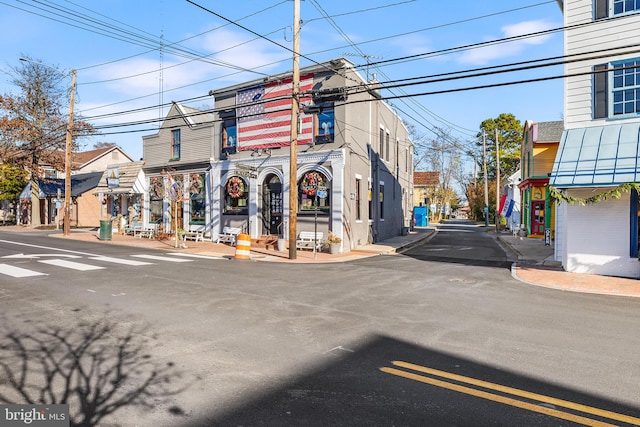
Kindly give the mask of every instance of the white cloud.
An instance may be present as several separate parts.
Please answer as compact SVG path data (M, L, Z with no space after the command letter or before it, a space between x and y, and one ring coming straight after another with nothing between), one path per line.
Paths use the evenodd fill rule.
M543 44L551 39L551 34L545 34L516 40L512 41L493 44L469 50L461 54L458 58L458 62L463 64L484 65L496 60L516 56L526 50L528 46ZM555 27L552 23L544 20L536 20L532 21L527 21L502 27L502 38L509 38L531 34L550 29ZM490 39L485 40L490 42Z

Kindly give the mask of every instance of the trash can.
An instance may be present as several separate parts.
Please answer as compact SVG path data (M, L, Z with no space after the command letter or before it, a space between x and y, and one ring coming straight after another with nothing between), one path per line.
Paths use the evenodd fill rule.
M112 238L112 224L111 220L100 220L100 224L99 237L100 240L111 240Z
M416 206L415 208L414 206L414 211L415 225L419 227L424 227L428 226L428 222L427 207L423 206Z

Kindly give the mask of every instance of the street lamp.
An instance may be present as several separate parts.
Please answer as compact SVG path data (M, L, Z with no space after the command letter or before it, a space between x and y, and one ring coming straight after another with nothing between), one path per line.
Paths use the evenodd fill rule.
M65 202L64 209L63 232L64 236L70 236L70 214L71 192L71 158L72 136L73 125L74 101L76 86L76 71L74 68L71 72L72 79L71 86L70 101L68 123L66 132L65 153ZM53 68L51 66L25 58L20 58L20 61L35 63L49 68Z

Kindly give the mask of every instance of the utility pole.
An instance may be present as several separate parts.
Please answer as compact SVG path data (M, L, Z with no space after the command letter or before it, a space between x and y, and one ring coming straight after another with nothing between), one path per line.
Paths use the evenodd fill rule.
M496 233L498 230L499 223L500 193L500 162L499 147L498 130L496 127L495 132L496 156L496 212L495 216L496 226Z
M483 161L484 183L484 193L485 205L484 209L485 221L485 227L488 227L489 214L488 207L488 187L487 166L486 143L486 135L483 130Z
M293 68L292 91L291 130L290 157L289 192L289 259L295 260L297 256L296 248L297 228L297 203L298 199L297 182L297 152L299 105L300 75L299 65L300 23L300 0L294 0L293 46Z
M68 125L67 130L65 152L65 196L64 217L63 236L70 236L70 214L71 192L71 159L72 137L73 125L74 103L74 99L76 87L76 70L72 69L72 78L70 100Z

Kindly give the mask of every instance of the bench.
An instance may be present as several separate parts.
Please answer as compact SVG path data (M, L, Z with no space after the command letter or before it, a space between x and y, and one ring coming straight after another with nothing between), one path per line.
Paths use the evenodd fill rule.
M315 245L316 251L320 251L323 245L323 232L309 232L304 231L300 232L296 241L296 249L308 249L313 250Z
M146 227L148 228L143 228L134 230L134 236L140 238L145 237L149 239L152 239L156 234L156 229L154 228L150 228Z
M242 233L242 229L238 227L228 227L224 226L222 232L218 236L216 243L229 243L233 246L235 246L238 234Z
M132 221L129 225L124 228L124 234L127 235L135 235L137 230L142 230L143 228L143 223L140 221Z
M196 242L200 241L204 241L204 233L201 231L182 231L179 234L182 241L190 240L194 240Z

